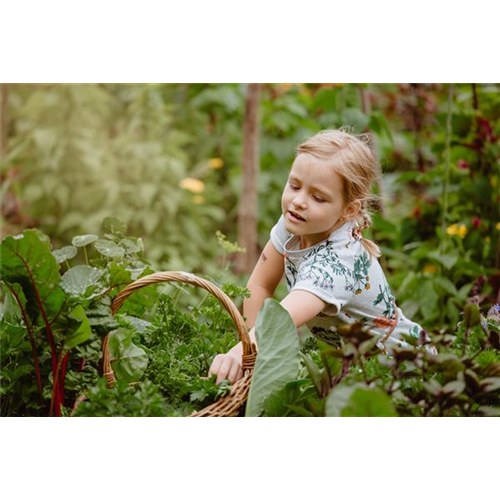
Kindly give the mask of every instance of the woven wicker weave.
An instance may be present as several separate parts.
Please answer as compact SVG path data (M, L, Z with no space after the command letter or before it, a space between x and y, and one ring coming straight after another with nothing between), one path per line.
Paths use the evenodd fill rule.
M111 306L113 315L117 313L124 301L135 291L146 286L157 283L173 281L187 283L205 289L217 298L227 310L236 326L243 348L242 362L243 376L237 383L232 386L231 392L211 405L198 412L191 414L192 417L207 417L236 416L247 398L256 357L256 350L255 345L251 343L246 325L241 315L231 299L214 284L192 274L180 271L160 272L149 275L133 282L124 288L115 298ZM108 335L103 342L103 371L109 388L113 387L115 378L111 365L108 344Z

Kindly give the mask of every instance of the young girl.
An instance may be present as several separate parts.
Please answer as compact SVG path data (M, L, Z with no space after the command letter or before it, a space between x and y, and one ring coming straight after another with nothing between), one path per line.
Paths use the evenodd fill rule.
M280 303L288 311L297 327L306 324L314 336L334 346L341 342L335 328L342 323L363 322L379 340L377 346L385 353L396 345L408 346L401 334L430 340L420 325L409 320L398 307L378 260L380 253L378 245L362 237L362 231L372 224L367 207L378 198L371 194L371 187L378 174L379 169L364 135L356 136L341 130L324 130L299 145L281 200L282 215L270 234L270 239L252 273L247 286L252 296L244 300L243 312L247 319L252 341L256 343L254 326L258 312L266 298L271 297L285 273L288 294ZM242 349L241 342L225 354L215 356L208 375L217 374L217 382L227 378L232 384L242 376L241 359Z

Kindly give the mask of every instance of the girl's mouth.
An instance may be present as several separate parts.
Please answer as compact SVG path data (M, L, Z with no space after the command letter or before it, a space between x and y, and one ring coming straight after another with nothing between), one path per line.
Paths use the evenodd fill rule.
M288 215L290 220L297 222L305 222L305 219L304 219L297 214L294 213L290 211L288 211Z

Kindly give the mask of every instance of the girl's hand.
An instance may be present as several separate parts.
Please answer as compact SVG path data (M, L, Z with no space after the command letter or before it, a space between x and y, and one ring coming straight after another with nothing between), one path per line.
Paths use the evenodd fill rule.
M241 364L242 359L241 356L241 344L239 344L225 354L216 355L210 367L208 374L209 378L213 374L217 375L216 383L219 384L223 379L228 379L232 385L243 376L243 372Z

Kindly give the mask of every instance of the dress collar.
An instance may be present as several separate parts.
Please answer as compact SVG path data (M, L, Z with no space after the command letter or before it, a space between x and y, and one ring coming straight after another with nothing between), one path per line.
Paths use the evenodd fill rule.
M330 242L335 245L346 243L352 240L361 240L360 233L356 234L356 230L358 226L357 221L351 220L344 223L344 224L335 230L325 239L312 246L308 247L304 249L300 249L300 236L289 233L289 236L284 245L285 256L289 256L297 257L302 256L321 245L325 245L326 242Z

